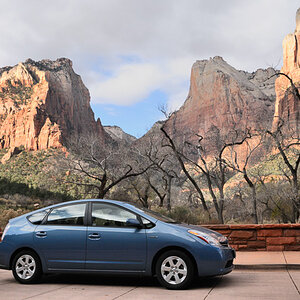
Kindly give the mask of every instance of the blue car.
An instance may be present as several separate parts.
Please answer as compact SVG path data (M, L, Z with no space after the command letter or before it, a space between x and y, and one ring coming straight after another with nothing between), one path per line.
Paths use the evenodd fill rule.
M130 274L156 276L160 284L170 289L186 289L196 276L206 276L223 275L232 271L235 252L228 244L227 238L216 232L197 226L180 224L169 218L147 209L141 208L129 203L109 200L96 200L88 199L61 203L37 210L10 220L3 233L0 245L0 269L11 269L16 280L21 283L33 283L38 281L43 274L72 272L76 273Z

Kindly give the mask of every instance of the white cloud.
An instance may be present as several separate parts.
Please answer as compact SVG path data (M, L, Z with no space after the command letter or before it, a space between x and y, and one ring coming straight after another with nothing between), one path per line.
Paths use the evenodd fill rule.
M252 71L258 68L276 64L282 56L281 42L284 36L295 29L295 13L299 5L299 0L255 0L251 1L229 0L191 0L187 1L161 0L54 0L50 1L30 0L25 1L12 0L1 3L0 20L0 66L12 65L29 57L36 60L44 58L70 57L73 61L75 70L83 77L85 83L91 92L92 101L99 103L112 103L122 105L129 105L142 100L153 91L159 89L166 93L171 107L176 107L185 100L188 90L187 83L192 63L197 59L204 59L218 55L223 56L226 61L235 67ZM138 61L129 62L121 57L136 57Z
M140 101L148 96L152 92L156 90L160 90L173 100L175 94L177 103L179 101L178 94L183 95L187 93L187 84L192 60L187 58L165 61L161 64L155 63L137 63L127 64L129 63L120 64L113 74L110 74L106 77L97 72L91 72L85 77L89 78L89 87L92 97L93 102L96 103L122 105L130 105ZM181 104L184 102L184 96L181 100Z
M159 67L153 64L147 63L142 63L136 64L125 64L120 66L113 75L103 80L95 81L90 84L90 90L93 97L93 101L99 103L105 103L121 105L129 105L139 101L149 95L149 93L159 87L163 79L163 75Z

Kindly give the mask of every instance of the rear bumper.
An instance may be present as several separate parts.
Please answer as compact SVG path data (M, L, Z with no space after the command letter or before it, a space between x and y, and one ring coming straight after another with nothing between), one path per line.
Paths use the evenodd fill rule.
M9 244L3 241L1 242L0 243L0 269L10 269L10 257L13 251L13 247Z
M9 270L10 269L9 266L5 265L1 265L0 263L0 269Z

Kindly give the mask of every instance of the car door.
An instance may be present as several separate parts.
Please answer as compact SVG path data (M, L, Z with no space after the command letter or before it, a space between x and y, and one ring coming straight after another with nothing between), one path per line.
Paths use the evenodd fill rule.
M92 202L90 208L90 223L87 232L87 244L86 265L86 269L98 270L141 271L145 270L145 265L147 252L146 241L146 236L145 229L141 228L127 226L125 222L129 219L135 219L139 220L139 217L134 213L118 205L102 202Z
M46 221L42 224L37 226L34 233L34 244L43 256L46 262L48 270L84 269L85 264L86 242L86 234L87 230L86 221L86 213L87 203L74 203L76 204L71 204L53 208L49 214Z

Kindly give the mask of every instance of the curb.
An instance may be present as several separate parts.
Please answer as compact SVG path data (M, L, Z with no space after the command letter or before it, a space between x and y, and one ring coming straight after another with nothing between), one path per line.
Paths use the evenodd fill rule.
M300 264L248 264L250 265L244 264L235 264L234 266L236 270L300 270Z

